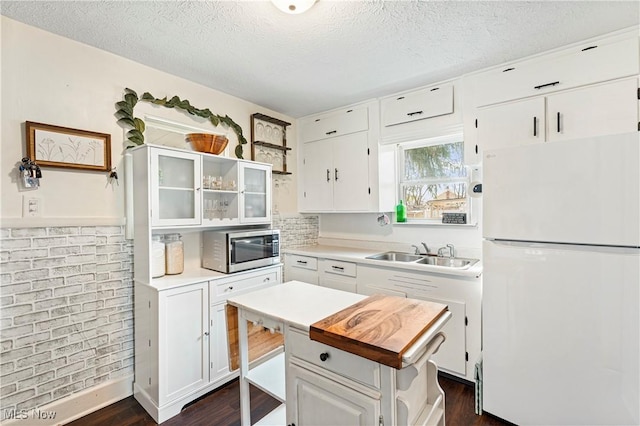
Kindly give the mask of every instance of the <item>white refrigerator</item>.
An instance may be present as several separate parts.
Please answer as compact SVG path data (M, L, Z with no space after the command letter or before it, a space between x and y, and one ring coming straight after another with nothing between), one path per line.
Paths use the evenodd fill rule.
M640 425L640 133L606 137L518 146L487 151L483 155L483 299L482 303L483 337L483 410L518 425Z

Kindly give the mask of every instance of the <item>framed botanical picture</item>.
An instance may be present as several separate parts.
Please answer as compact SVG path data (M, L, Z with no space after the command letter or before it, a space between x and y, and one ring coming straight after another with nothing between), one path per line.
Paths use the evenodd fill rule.
M41 166L45 166L99 171L111 171L111 157L110 134L101 133L69 128L27 121L26 126L27 156Z

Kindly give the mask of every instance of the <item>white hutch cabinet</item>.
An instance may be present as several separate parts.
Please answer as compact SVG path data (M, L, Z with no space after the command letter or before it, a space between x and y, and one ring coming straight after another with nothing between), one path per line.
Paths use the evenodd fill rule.
M269 287L282 282L281 264L232 274L225 274L200 268L201 232L215 228L248 225L269 225L271 221L271 165L157 145L146 144L129 150L132 161L131 175L133 191L135 322L135 368L134 397L159 424L179 413L184 405L236 377L238 373L229 368L226 314L226 298L256 289ZM177 232L185 235L185 265L183 274L152 278L152 235Z

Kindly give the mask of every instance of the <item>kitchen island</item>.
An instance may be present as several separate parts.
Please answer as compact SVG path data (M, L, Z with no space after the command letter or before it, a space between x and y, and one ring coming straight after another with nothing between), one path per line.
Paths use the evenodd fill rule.
M395 368L368 357L309 339L309 329L316 323L355 304L365 303L366 296L294 281L231 298L227 302L238 309L238 319L240 370L241 415L243 425L251 425L250 413L249 384L253 384L284 403L256 424L294 424L299 426L307 424L408 424L444 424L444 394L437 382L437 366L429 359L444 340L441 329L451 316L444 306L441 313L430 326L413 337L410 344L402 350L400 368ZM248 358L247 321L284 335L284 350L276 351L250 367ZM368 321L364 315L359 321Z

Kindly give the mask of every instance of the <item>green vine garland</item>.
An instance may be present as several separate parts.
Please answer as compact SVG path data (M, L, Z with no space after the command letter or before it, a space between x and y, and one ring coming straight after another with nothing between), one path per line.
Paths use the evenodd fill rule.
M133 127L126 134L128 140L125 142L126 149L144 144L144 136L145 124L143 120L134 116L134 108L138 101L142 101L151 103L169 108L179 108L189 113L209 120L213 126L217 126L221 124L226 127L230 127L234 131L237 136L239 144L235 147L235 154L237 158L243 159L243 145L247 143L246 139L243 135L242 128L237 124L227 115L223 116L212 113L208 108L200 109L192 106L188 100L181 100L178 96L174 96L170 99L164 98L156 98L146 91L140 99L136 92L130 88L125 88L124 100L116 103L117 109L116 114L119 123Z

